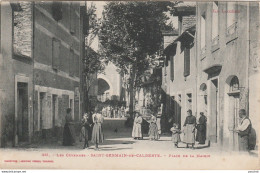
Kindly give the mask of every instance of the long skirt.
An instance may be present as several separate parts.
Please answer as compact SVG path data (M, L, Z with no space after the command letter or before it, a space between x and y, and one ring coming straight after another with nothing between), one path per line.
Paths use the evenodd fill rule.
M194 144L195 142L195 128L194 124L187 124L184 128L184 135L183 142L187 144Z
M73 125L72 125L68 123L66 123L64 127L63 136L63 145L65 146L69 146L73 145L74 141L75 142L73 129Z
M172 141L175 143L181 142L180 135L179 133L175 133L173 134L172 135Z
M201 144L205 144L206 136L206 129L205 125L201 124L198 124L197 127L196 141L200 142L198 143Z
M141 138L142 136L141 124L137 123L134 123L132 133L132 137L135 138Z
M151 139L155 139L155 140L159 139L158 129L156 124L155 123L151 123L150 126L149 131L148 135L149 133L149 138Z
M95 123L93 128L92 135L92 142L94 143L98 143L96 144L100 143L103 143L104 139L104 136L102 127L101 123Z

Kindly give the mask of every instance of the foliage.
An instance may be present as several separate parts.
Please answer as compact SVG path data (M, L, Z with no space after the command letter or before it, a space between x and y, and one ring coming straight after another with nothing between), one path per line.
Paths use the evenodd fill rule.
M123 74L127 74L130 72L129 67L131 66L136 74L134 81L137 85L143 73L150 65L149 58L146 56L152 57L155 53L159 51L162 45L162 30L171 30L171 27L166 25L166 21L168 18L165 13L171 7L176 3L170 2L110 2L104 7L103 18L99 35L100 40L102 47L102 52L107 59L107 61L111 61L117 65Z

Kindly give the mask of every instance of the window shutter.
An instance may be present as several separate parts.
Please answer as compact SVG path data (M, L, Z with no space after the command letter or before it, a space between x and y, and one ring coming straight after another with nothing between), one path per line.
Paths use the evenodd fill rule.
M184 77L186 77L190 75L190 48L185 47L184 52Z
M69 61L70 59L69 66L69 75L72 76L74 75L74 53L73 49L70 50L70 54Z
M170 76L172 82L174 79L174 56L171 55L170 58Z
M74 76L79 77L79 57L75 52L74 55Z
M54 38L53 37L52 44L52 65L53 69L59 69L60 61L60 41Z
M70 30L71 34L75 33L75 20L76 22L75 17L75 10L73 4L74 3L70 3L70 13L69 11L70 15Z
M58 2L53 2L52 7L52 12L53 18L57 21L61 20L62 18L62 2L60 2L56 1Z

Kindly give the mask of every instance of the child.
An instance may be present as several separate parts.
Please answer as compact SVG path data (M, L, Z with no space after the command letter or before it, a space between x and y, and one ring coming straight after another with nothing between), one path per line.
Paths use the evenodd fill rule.
M88 121L88 117L87 113L85 113L81 122L82 122L82 125L80 137L80 142L83 136L84 142L83 150L84 149L87 147L87 148L89 147L88 140L88 135L90 128L90 123Z
M180 141L180 136L181 130L180 132L178 124L174 123L172 128L170 129L172 133L172 140L174 143L176 148L177 147L178 149L178 144L181 140Z
M150 140L158 140L159 138L158 130L156 122L156 117L153 115L152 114L149 128L149 134L148 132Z

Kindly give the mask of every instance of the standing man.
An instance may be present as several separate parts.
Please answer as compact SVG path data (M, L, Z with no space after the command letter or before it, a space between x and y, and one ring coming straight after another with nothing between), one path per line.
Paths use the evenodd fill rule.
M189 146L190 143L192 145L192 149L194 149L195 139L195 133L196 121L196 117L192 115L192 111L190 109L187 111L187 115L184 125L184 138L183 142L185 142L187 146L185 147L188 148Z
M236 130L237 134L238 132L239 142L239 151L248 151L249 149L248 145L249 143L249 135L251 131L252 126L251 123L250 119L247 117L245 109L240 109L239 112L239 116L241 120L241 121Z

